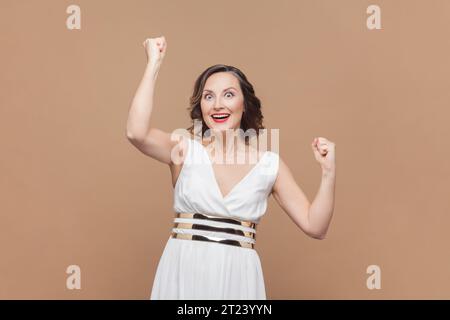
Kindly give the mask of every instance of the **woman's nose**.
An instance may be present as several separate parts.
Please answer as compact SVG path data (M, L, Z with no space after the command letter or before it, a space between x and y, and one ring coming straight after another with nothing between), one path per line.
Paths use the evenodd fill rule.
M224 108L221 104L220 101L217 101L214 105L214 109L219 110L219 109L223 109Z

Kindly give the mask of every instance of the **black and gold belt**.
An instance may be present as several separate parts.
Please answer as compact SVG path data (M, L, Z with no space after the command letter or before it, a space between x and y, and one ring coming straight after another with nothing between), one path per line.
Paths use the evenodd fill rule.
M206 241L254 249L255 243L256 223L251 221L245 221L232 218L215 216L199 213L177 213L175 218L171 236L173 238L191 240Z

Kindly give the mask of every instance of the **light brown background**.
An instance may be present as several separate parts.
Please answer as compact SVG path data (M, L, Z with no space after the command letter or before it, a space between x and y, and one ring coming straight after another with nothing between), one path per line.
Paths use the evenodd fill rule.
M266 127L280 129L280 153L309 199L313 200L320 182L320 169L309 146L314 136L323 136L336 143L337 175L335 212L327 239L321 242L305 236L270 197L269 208L259 227L257 249L261 257L268 299L383 299L450 298L449 255L449 138L450 1L168 1L76 1L81 8L82 30L68 30L65 25L66 9L73 1L2 1L0 6L1 66L1 144L0 299L148 299L155 271L173 222L172 193L169 167L141 154L124 137L129 106L144 70L146 58L142 45L144 38L165 35L169 48L158 79L152 125L169 132L190 125L186 108L195 78L207 67L220 62L241 68L253 84L262 101ZM72 264L81 266L82 290L67 290L65 269ZM367 8L371 3L381 6L382 31L366 29ZM381 291L366 288L366 267L372 264L381 266Z

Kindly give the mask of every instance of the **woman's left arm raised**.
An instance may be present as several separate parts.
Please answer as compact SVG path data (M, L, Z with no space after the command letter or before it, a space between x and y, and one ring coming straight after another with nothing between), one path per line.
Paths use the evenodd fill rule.
M279 171L272 192L274 197L280 206L294 222L294 223L308 235L313 238L321 240L325 238L330 224L334 209L335 186L336 172L335 149L335 144L323 137L319 137L314 139L311 145L316 161L320 164L322 171L322 180L314 201L311 204L301 189L296 182L290 170L281 158L279 160Z

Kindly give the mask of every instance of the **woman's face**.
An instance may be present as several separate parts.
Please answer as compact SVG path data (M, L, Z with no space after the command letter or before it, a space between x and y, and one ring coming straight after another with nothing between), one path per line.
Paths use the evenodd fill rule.
M228 72L218 72L211 75L206 82L202 93L201 104L201 109L203 118L208 127L214 130L221 131L229 129L239 129L243 111L244 111L244 99L243 94L240 88L239 80L232 74Z

